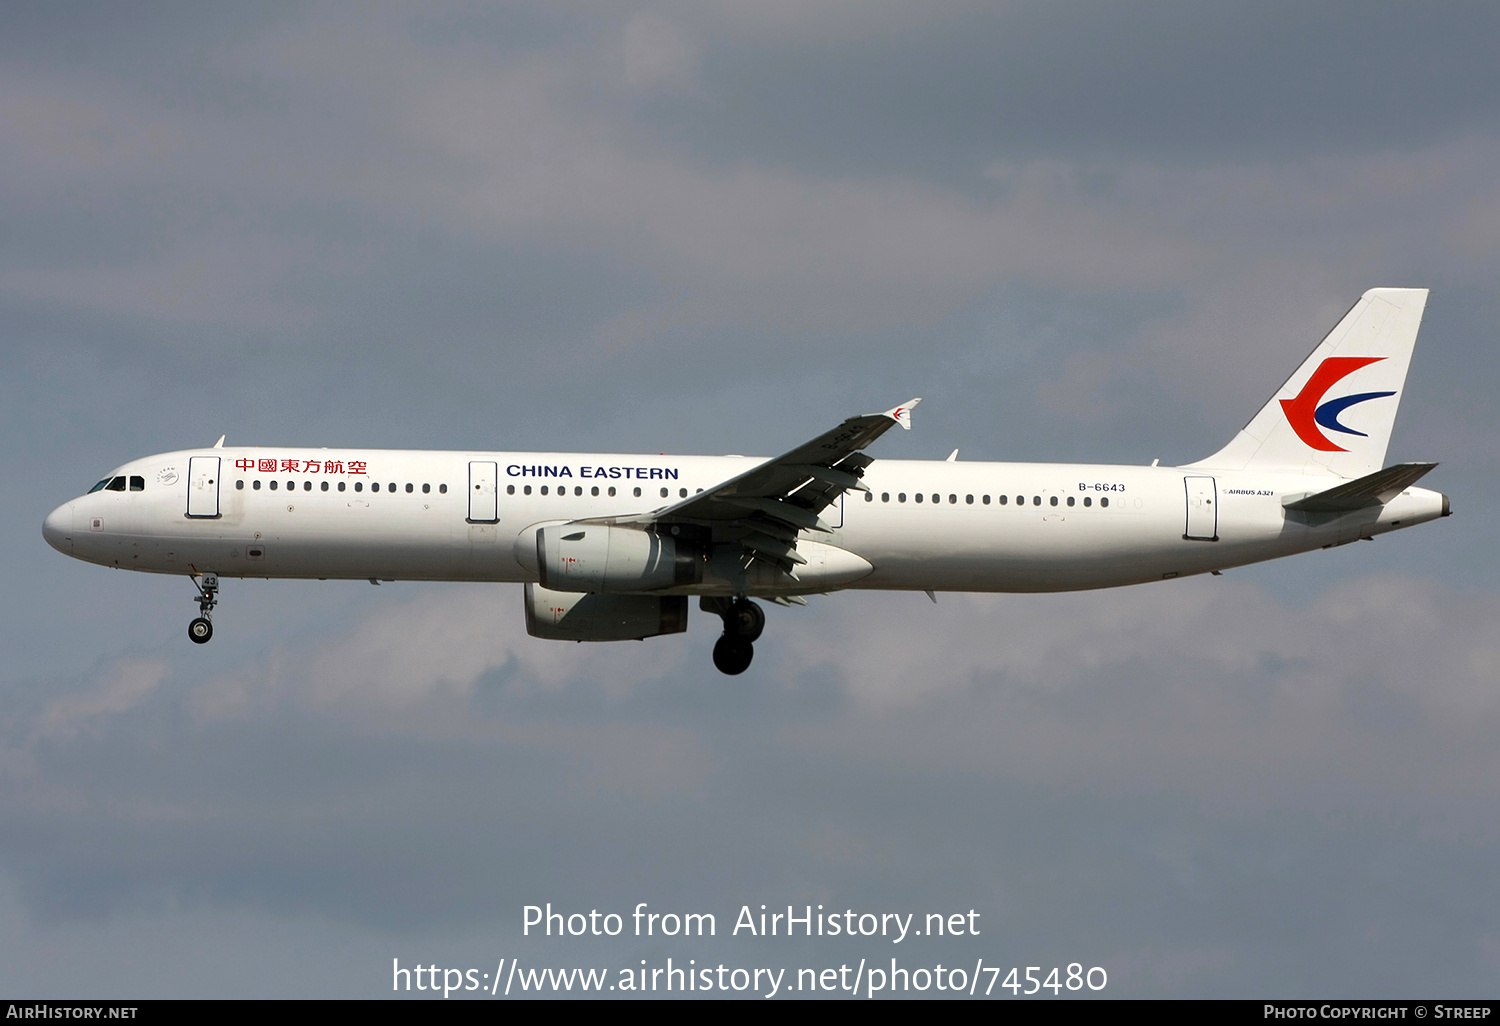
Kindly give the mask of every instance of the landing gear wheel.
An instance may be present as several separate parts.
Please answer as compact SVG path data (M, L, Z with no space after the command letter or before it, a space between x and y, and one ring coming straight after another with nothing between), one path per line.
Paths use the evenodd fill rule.
M188 636L195 644L203 644L209 641L213 633L212 623L209 618L212 610L217 603L219 580L215 573L205 572L200 576L194 575L190 578L198 592L196 600L199 607L199 616L191 621L188 628Z
M725 634L717 641L713 650L713 659L715 667L727 675L737 675L744 672L749 666L753 658L753 644L746 639Z
M754 602L741 598L734 601L723 614L726 635L737 637L747 642L753 642L759 638L765 626L765 615L763 610Z

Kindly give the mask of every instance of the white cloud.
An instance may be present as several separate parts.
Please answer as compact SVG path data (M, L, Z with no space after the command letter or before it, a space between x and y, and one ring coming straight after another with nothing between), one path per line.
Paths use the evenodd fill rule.
M1458 594L1429 581L1396 576L1356 579L1293 607L1231 576L1095 593L1023 596L943 595L935 607L920 596L848 593L820 601L816 610L774 617L753 672L782 682L789 697L838 680L846 700L830 720L824 712L783 722L780 742L807 753L841 751L851 760L1110 793L1163 793L1257 808L1273 804L1407 809L1500 799L1500 769L1487 740L1500 728L1500 655L1488 628L1500 612L1494 596ZM184 699L199 722L284 715L289 709L356 733L535 747L583 761L583 780L629 779L631 793L674 793L715 764L705 729L639 720L641 705L667 681L700 671L683 660L707 658L679 636L627 644L561 644L528 638L512 590L454 586L376 610L346 634L199 685ZM158 678L137 673L67 706L69 713L48 712L49 724L141 701ZM508 702L548 699L547 711L520 723L487 713L481 689ZM603 702L608 724L577 715ZM723 689L704 663L702 687ZM693 632L712 633L713 622L699 615Z
M142 705L153 695L170 673L170 663L164 659L118 658L97 685L87 693L64 696L49 703L41 715L37 727L44 736L65 739L76 737L79 731L88 727L98 730L108 729L104 721Z
M1287 605L1252 586L1218 578L1067 596L941 596L937 607L910 597L839 596L833 622L787 635L785 667L832 665L856 705L836 731L808 725L794 728L795 743L809 748L834 746L849 756L1111 793L1176 793L1199 800L1259 808L1271 804L1403 809L1419 814L1427 801L1453 809L1470 800L1500 800L1500 767L1489 740L1500 727L1500 659L1490 635L1500 599L1451 592L1421 579L1390 577L1352 581L1313 598L1306 609Z
M697 59L697 46L681 27L651 12L640 12L630 17L624 29L622 44L625 83L631 88L648 92L662 90L680 91L693 88Z
M1184 308L1094 359L1087 388L1106 394L1113 378L1156 377L1207 394L1216 386L1263 394L1253 365L1268 352L1305 352L1306 327L1372 284L1423 280L1432 253L1454 245L1477 255L1473 281L1493 277L1478 231L1495 205L1494 140L1476 137L1415 150L1208 166L1138 161L1114 168L1052 158L997 158L971 190L887 173L813 174L775 159L719 165L636 121L631 111L590 99L602 65L616 67L641 89L688 88L698 49L681 18L638 12L615 34L538 51L501 53L416 32L400 13L351 20L334 9L318 9L219 55L220 87L247 99L230 110L120 88L103 76L81 80L10 70L4 128L20 142L4 160L10 187L46 205L82 194L106 206L151 189L163 208L144 251L5 269L0 280L10 292L171 321L310 328L317 301L293 287L310 275L355 280L384 258L308 231L302 211L315 208L355 211L369 224L442 232L485 244L606 259L650 274L662 288L603 315L586 348L616 350L647 344L675 326L709 331L731 322L782 331L864 332L930 323L1010 282L1025 281L1047 288L1178 293Z

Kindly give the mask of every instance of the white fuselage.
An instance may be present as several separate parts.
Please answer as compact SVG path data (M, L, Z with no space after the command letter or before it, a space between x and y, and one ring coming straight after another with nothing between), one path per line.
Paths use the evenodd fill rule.
M143 482L138 490L97 490L62 505L48 517L43 532L54 547L88 562L148 572L236 577L537 582L535 535L539 525L649 513L742 473L761 460L745 457L477 452L225 448L176 452L132 461L110 475ZM841 588L1032 592L1101 588L1207 572L1357 540L1445 515L1447 502L1441 493L1412 486L1385 504L1338 515L1289 512L1282 503L1338 484L1339 478L1299 474L1128 466L880 460L863 475L871 494L850 491L821 515L832 533L803 532L814 558L793 579L781 574L734 578L728 569L685 591L706 594L796 594Z

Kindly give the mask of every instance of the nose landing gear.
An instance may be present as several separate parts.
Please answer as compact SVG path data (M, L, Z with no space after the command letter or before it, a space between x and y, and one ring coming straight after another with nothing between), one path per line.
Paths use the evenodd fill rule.
M212 573L204 573L201 578L192 578L199 594L197 599L200 615L191 621L188 628L188 635L191 641L198 644L206 643L211 639L213 632L211 618L211 611L217 603L217 594L219 586L217 575Z
M761 634L764 628L765 618L763 610L753 602L743 598L739 598L724 605L720 610L724 625L724 633L714 646L713 659L715 667L727 675L738 675L748 668L753 658L753 643Z

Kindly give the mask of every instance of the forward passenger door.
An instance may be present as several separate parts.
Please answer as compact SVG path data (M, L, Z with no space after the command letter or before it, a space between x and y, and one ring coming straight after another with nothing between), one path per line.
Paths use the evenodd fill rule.
M219 502L219 483L221 458L214 456L193 456L189 460L187 507L187 516L191 518L216 518L220 515Z
M469 466L469 509L468 520L472 523L494 523L498 521L498 501L497 492L498 464L493 461L470 461Z

